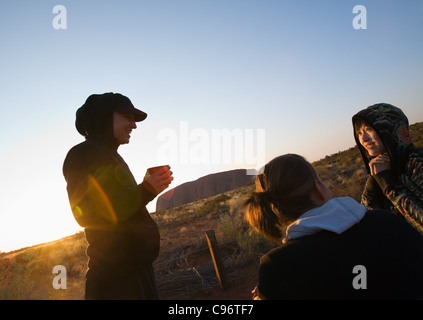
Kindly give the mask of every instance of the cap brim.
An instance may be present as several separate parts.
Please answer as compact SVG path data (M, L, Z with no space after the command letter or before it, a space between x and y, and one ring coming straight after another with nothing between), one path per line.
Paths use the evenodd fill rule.
M138 122L145 120L147 118L147 114L131 105L127 104L124 104L117 107L116 107L115 111L125 114L130 114L134 115L135 121Z
M134 113L133 113L135 117L135 121L138 122L140 122L146 119L147 118L147 114L144 112L135 108L134 109Z

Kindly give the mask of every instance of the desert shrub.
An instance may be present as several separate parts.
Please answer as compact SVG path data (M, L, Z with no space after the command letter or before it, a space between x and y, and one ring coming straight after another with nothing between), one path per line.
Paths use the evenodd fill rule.
M220 217L216 232L220 242L226 242L230 241L235 240L239 237L243 230L243 228L242 224L235 220L233 216L229 214L225 214Z
M216 230L216 235L220 243L232 243L236 248L230 255L226 256L225 263L229 268L236 268L244 266L249 263L258 261L261 255L273 246L262 236L251 229L245 219L245 212L242 210L241 205L245 197L233 197L227 202L230 207L227 213L221 216Z
M198 217L202 217L212 212L220 209L224 209L226 205L226 201L231 198L227 195L225 194L221 194L208 200L202 203L195 208L196 216Z
M180 224L187 224L192 218L192 213L193 211L186 208L182 208L184 209L178 210L175 213L175 217L176 221Z

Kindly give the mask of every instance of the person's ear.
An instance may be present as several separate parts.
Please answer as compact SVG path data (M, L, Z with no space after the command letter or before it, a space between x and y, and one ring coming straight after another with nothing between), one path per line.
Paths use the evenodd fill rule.
M323 187L319 180L316 179L314 182L314 192L316 196L316 198L320 201L321 201L325 200L325 196L324 192Z
M332 198L332 195L329 189L323 182L319 181L319 179L315 179L317 180L314 180L314 189L313 194L314 200L318 205L322 205L324 204Z

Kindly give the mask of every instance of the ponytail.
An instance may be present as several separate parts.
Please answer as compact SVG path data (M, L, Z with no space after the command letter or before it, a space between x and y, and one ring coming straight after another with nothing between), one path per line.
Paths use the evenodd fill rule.
M275 242L279 243L283 235L282 232L282 224L280 220L280 216L274 210L274 206L272 205L271 194L268 192L252 192L250 196L244 203L245 208L247 209L245 218L250 225L258 232L262 234L267 238Z
M258 175L255 182L256 188L250 195L244 203L246 210L246 219L253 228L270 240L280 243L285 233L286 226L291 222L297 219L300 215L313 207L313 204L311 195L314 189L314 185L317 175L312 166L302 157L297 155L289 154L274 159L267 164L262 174Z

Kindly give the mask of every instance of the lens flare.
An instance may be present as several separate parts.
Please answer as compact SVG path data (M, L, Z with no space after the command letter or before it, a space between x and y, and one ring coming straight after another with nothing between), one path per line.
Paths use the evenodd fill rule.
M96 179L91 175L88 178L88 192L91 198L96 205L97 211L103 218L116 225L118 221L116 213L112 204L106 193Z

